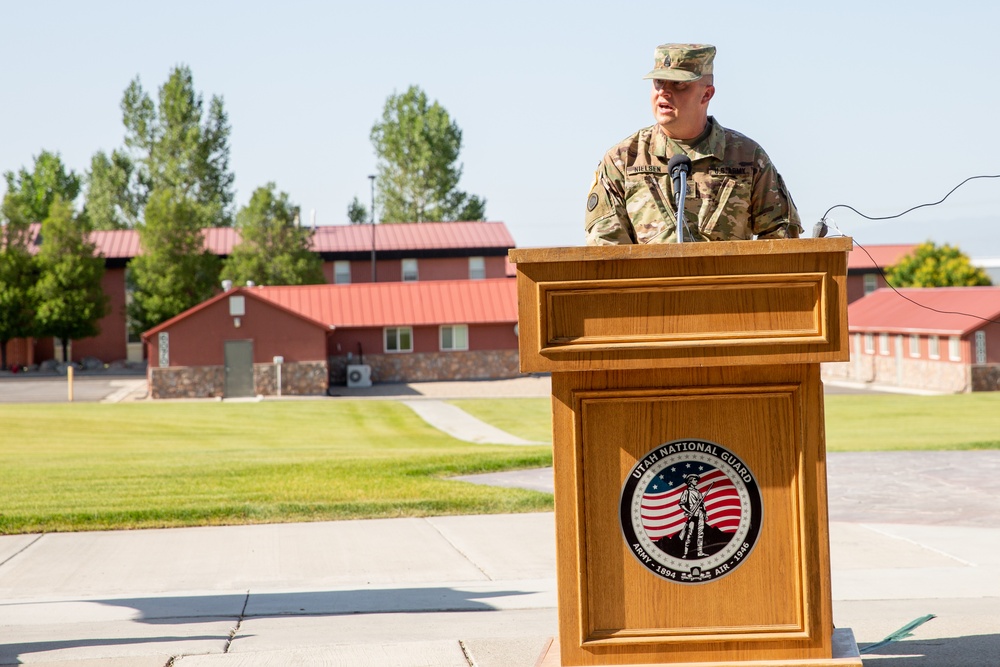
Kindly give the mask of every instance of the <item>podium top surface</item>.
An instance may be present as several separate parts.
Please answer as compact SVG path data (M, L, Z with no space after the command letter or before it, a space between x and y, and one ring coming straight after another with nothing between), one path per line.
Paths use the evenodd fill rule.
M834 252L849 252L854 241L849 237L817 238L741 241L695 242L664 244L646 244L529 248L518 248L509 250L509 258L514 263L585 261L602 261L624 259L651 259L655 258L769 255Z
M848 360L846 285L847 258L853 239L841 237L828 239L802 239L513 249L508 253L517 270L519 309L519 347L522 372L542 372L827 362Z

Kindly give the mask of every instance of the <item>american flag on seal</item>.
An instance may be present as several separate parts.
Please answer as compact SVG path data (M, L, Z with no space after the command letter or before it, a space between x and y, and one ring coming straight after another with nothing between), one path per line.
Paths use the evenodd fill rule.
M646 533L653 542L663 537L671 537L680 532L687 519L678 502L685 487L684 475L696 473L701 476L697 487L705 496L706 519L708 524L726 533L735 533L739 527L742 511L738 490L728 476L713 466L702 463L678 463L663 469L648 485L643 495L641 509L642 522Z

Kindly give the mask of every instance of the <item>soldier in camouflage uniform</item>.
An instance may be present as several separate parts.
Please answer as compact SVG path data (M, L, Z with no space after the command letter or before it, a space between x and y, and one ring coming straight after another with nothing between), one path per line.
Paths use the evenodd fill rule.
M590 245L676 242L677 227L676 198L666 162L676 154L684 153L693 161L683 215L686 241L797 238L803 229L797 211L781 177L762 148L756 142L737 132L725 128L707 114L708 104L714 95L713 74L714 45L665 44L655 50L655 69L643 78L653 79L652 104L656 124L637 132L608 151L598 167L586 204L586 241Z

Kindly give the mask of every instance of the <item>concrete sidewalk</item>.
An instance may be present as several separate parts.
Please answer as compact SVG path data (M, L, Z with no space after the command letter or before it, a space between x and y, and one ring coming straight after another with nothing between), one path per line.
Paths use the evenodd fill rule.
M485 667L533 667L556 628L553 515L543 514L480 516L0 537L0 663L81 667L95 665L157 667L299 665ZM915 638L885 647L866 659L866 665L922 666L1000 665L1000 528L833 522L831 526L835 620L839 627L852 627L860 643L872 643L928 612L938 617L914 631Z

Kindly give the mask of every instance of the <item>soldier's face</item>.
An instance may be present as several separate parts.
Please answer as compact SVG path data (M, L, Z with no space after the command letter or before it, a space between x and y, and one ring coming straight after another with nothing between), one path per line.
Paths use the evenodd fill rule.
M652 111L656 122L667 136L676 139L691 139L697 137L705 127L708 104L714 94L714 86L701 81L687 82L679 82L655 79L653 83L651 94Z

